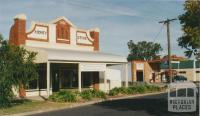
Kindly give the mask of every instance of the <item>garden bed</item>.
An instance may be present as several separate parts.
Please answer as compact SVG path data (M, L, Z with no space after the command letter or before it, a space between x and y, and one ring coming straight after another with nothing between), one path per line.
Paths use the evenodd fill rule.
M73 91L63 90L55 93L49 97L49 101L58 102L85 102L90 101L96 99L106 99L112 97L120 97L130 95L144 94L145 93L159 92L165 89L154 85L149 85L145 84L147 85L139 85L128 87L119 87L113 88L113 89L108 92L110 93L104 93L103 91L91 90L85 90L80 93L81 92Z

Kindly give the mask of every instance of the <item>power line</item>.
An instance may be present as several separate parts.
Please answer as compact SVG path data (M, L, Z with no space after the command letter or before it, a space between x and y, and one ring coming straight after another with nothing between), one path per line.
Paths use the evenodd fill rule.
M164 25L162 25L160 29L156 35L153 40L153 42L157 39L161 32L162 32Z

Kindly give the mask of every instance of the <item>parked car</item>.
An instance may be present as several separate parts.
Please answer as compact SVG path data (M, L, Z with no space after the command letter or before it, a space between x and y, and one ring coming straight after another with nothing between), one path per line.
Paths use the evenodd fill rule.
M187 77L181 75L177 75L172 78L172 82L176 82L187 81Z

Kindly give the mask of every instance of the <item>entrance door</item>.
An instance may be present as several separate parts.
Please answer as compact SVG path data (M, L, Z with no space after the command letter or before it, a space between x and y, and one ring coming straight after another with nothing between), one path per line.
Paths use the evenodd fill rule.
M137 82L143 82L143 71L138 71L136 72Z
M98 90L99 90L99 80L100 82L99 77L99 72L94 72L93 75L94 75L93 80L93 89Z
M60 82L59 77L59 72L58 71L54 71L53 73L52 84L52 91L55 92L59 91L59 80Z
M82 72L82 86L86 88L94 87L93 88L93 89L98 90L99 90L99 72Z

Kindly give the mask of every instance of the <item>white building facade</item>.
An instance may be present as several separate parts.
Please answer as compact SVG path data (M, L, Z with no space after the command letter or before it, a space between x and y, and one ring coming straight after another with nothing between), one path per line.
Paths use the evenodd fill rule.
M38 52L35 62L39 65L38 74L39 72L39 78L30 82L24 89L19 92L19 96L23 97L34 96L48 96L57 91L64 89L77 89L78 91L82 91L82 89L94 89L101 90L106 92L115 87L120 87L122 79L126 80L128 83L127 62L126 57L121 56L117 55L104 53L100 52L99 45L99 34L100 30L97 28L87 30L78 28L65 17L61 17L47 23L37 22L32 22L30 27L27 31L26 26L26 15L22 14L18 14L14 19L14 23L11 28L10 33L9 43L16 45L21 46L30 51ZM112 67L116 65L121 65L124 67L124 71Z

